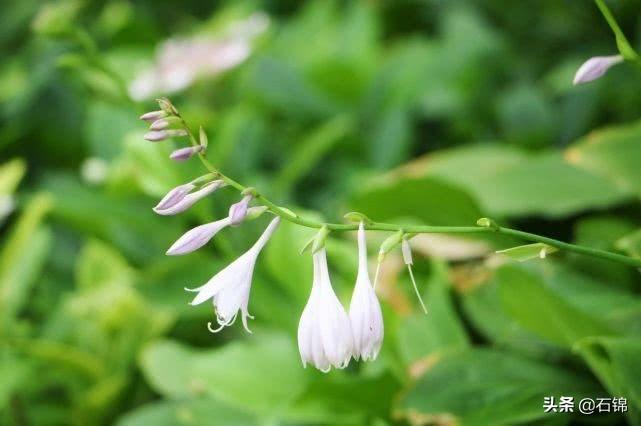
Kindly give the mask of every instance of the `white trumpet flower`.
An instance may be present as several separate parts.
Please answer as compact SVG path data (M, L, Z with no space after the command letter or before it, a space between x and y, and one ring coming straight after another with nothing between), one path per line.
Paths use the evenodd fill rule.
M175 188L168 194L161 201L153 210L160 215L174 215L182 212L186 210L199 200L215 191L226 184L221 180L217 180L205 184L202 188L197 191L185 194L183 190L189 186L183 186Z
M279 224L279 217L275 217L270 223L261 236L249 250L209 280L206 284L194 289L185 289L198 293L192 301L190 305L198 305L212 298L219 327L214 330L212 323L208 323L208 329L212 332L218 332L224 327L232 325L240 311L244 328L251 333L247 324L247 318L253 318L248 311L248 303L254 267L259 254L270 238Z
M308 362L323 372L329 372L332 366L336 368L344 368L348 365L353 352L354 342L349 317L334 292L330 281L325 249L323 248L313 254L314 273L311 294L300 319L298 331L298 345L304 368Z
M361 222L358 232L359 265L356 282L349 309L349 314L354 340L354 350L353 356L357 361L360 357L365 361L374 360L378 354L384 337L384 327L381 308L374 289L370 280L367 265L367 253L365 231Z

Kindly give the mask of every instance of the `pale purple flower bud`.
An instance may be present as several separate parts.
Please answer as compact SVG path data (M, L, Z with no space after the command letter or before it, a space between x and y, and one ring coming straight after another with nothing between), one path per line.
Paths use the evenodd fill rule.
M168 120L164 119L160 119L153 122L150 127L151 130L161 130L165 129L170 126L170 122Z
M598 79L606 73L608 69L624 60L624 58L620 55L614 55L610 56L603 56L593 57L589 59L584 63L581 66L576 73L573 82L574 85L585 83Z
M182 128L184 125L180 117L172 116L168 116L170 117L165 117L155 121L150 125L150 130L161 130L171 128Z
M165 111L159 110L158 111L154 111L148 112L139 117L142 120L150 122L153 122L160 119L165 117L168 115Z
M186 195L176 203L172 204L168 207L160 208L156 207L153 209L157 214L164 215L174 215L183 212L189 208L200 199L212 193L224 185L224 181L220 180L216 180L208 183L201 187L198 191L190 193Z
M232 205L229 210L229 217L232 226L236 226L240 224L245 218L247 214L248 206L253 198L252 194L248 194L243 197L240 201Z
M169 191L160 201L154 208L154 210L158 209L163 210L173 206L174 205L184 199L184 197L192 191L196 186L190 182L176 187Z
M152 142L156 142L164 140L168 138L175 137L180 137L188 135L187 131L183 129L176 129L174 130L166 130L152 131L148 132L144 135L144 139Z
M177 149L170 154L170 159L177 161L184 161L189 159L195 154L199 153L203 149L201 145L196 145L198 146L194 146Z
M200 248L206 244L221 230L230 225L230 219L227 217L220 220L195 227L184 234L167 250L166 255L183 255L194 251Z

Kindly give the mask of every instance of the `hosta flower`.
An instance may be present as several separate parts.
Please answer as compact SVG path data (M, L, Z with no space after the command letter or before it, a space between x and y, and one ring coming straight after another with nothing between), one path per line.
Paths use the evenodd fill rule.
M253 318L248 311L248 302L255 263L260 252L274 232L279 222L280 217L276 217L270 223L261 236L249 250L209 280L206 284L194 289L185 289L199 293L192 299L191 305L198 305L212 298L219 327L215 330L209 322L208 329L213 332L219 331L226 326L233 324L239 312L245 329L250 332L247 323L247 318Z
M349 317L335 294L330 281L326 258L326 249L322 248L313 254L314 273L311 294L300 319L298 331L298 344L301 357L304 367L309 363L324 372L328 372L332 367L343 368L348 365L353 352L353 337Z
M201 152L204 148L200 145L195 145L197 146L192 146L178 149L173 151L170 155L170 159L177 161L184 161L190 159L194 155Z
M195 192L184 194L184 187L177 187L164 197L159 204L153 209L157 214L164 215L174 215L184 211L191 207L195 203L202 198L212 193L224 185L223 180L216 180L203 185L202 188Z
M172 137L179 137L188 136L188 132L183 129L171 129L169 130L152 130L148 132L144 135L144 139L151 142L157 142L165 140Z
M183 90L202 78L215 76L240 65L248 58L252 51L252 40L257 36L266 31L269 25L269 17L261 13L256 13L243 20L235 22L221 34L215 36L203 34L194 37L177 39L173 38L162 43L159 47L154 64L137 75L129 86L128 90L131 97L136 100L146 99L158 93L169 93Z
M584 63L581 66L577 71L574 78L573 83L575 85L589 82L597 79L604 75L611 67L623 61L625 59L620 55L614 55L610 56L602 56L590 58Z
M231 224L230 217L226 217L217 221L198 226L188 231L184 234L170 247L166 253L168 255L180 255L190 253L200 248L206 244L220 231ZM257 215L265 211L265 207L260 206L249 208L248 215Z
M229 210L229 218L233 226L239 225L245 218L247 214L248 210L248 206L254 196L250 195L245 195L240 201L232 205Z
M367 267L367 255L365 231L362 222L359 227L358 234L359 267L355 286L350 305L349 314L354 340L354 357L357 361L361 357L364 361L376 359L383 341L384 328L381 308L370 280Z
M184 199L186 195L190 193L196 187L193 183L189 182L178 186L169 191L160 201L153 209L164 210L168 208L173 206Z

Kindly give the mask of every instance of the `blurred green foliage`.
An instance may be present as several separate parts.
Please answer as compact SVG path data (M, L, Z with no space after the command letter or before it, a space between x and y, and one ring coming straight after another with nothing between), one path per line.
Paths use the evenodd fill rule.
M414 240L416 274L431 313L422 315L397 252L387 256L379 289L386 325L384 346L378 360L325 375L301 367L295 341L297 324L311 286L311 260L297 253L314 232L284 222L259 259L250 302L253 336L235 326L213 336L204 326L214 315L210 306L189 307L182 287L198 286L247 248L260 232L264 220L221 232L208 247L180 259L163 256L168 246L189 227L223 216L237 195L224 190L178 217L156 217L150 208L170 188L204 173L198 163L170 164L171 143L151 144L142 140L145 126L135 118L153 107L153 94L133 102L131 84L152 63L161 43L171 38L210 37L218 44L205 57L216 65L226 61L234 42L249 50L247 58L223 71L205 72L176 93L167 93L193 126L203 124L210 138L209 159L228 174L295 209L336 221L347 211L361 211L375 220L442 225L473 225L483 215L528 231L641 257L641 74L633 64L621 64L590 85L572 87L573 72L590 56L616 53L617 41L593 2L442 1L432 0L370 1L161 2L116 0L6 1L0 6L0 421L3 425L273 425L514 424L547 425L583 424L586 415L543 413L543 396L627 397L628 413L590 416L590 424L641 424L641 301L639 272L617 264L559 253L521 263L490 254L520 243L504 236L418 236ZM338 297L348 302L356 274L356 243L348 236L331 235L327 246ZM641 45L639 1L613 0L607 2L633 48ZM252 37L242 36L238 24L258 17L269 20L266 30ZM182 62L200 61L181 46ZM370 235L371 250L385 236Z

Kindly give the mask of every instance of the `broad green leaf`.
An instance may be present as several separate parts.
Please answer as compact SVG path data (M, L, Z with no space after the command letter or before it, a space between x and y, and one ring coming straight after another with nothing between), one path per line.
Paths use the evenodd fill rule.
M632 414L637 421L641 420L638 409L641 409L641 368L638 361L641 357L641 341L638 337L632 338L604 338L591 338L581 341L577 346L578 353L581 354L611 394L617 397L623 396L628 399L628 403L634 405L637 410Z
M190 399L182 401L163 401L150 403L125 414L116 422L116 426L179 426L198 425L221 426L257 426L261 424L252 415L210 398L202 398L200 399Z
M284 420L289 424L308 424L361 425L365 424L367 419L376 416L388 418L395 395L400 389L400 384L388 371L373 376L342 374L334 370L333 374L321 375L318 371L314 373L315 378L304 392L289 409Z
M454 186L434 178L406 178L404 179L387 179L378 183L373 183L365 187L353 197L350 203L350 210L358 211L377 221L389 221L400 218L417 218L426 224L435 225L473 225L482 215L474 200L466 193Z
M637 195L641 195L641 152L641 144L639 140L641 136L641 121L631 124L607 128L593 132L576 143L566 151L565 157L571 164L603 177L617 186L619 191L631 192Z
M52 206L52 199L49 193L38 193L26 204L22 214L8 236L0 253L0 316L3 320L3 324L17 314L27 300L28 293L43 264L48 253L51 236L49 230L43 227L42 222L44 218L49 212Z
M543 243L535 243L497 251L496 253L502 254L510 258L520 262L538 258L545 258L549 254L558 251L558 249Z
M490 272L486 269L480 269L470 273L468 280L475 284L469 286L464 283L458 284L459 294L465 316L469 321L472 328L481 334L486 339L501 348L507 349L514 353L544 359L555 356L561 351L526 329L507 313L501 301L501 295L499 291L499 281L490 278Z
M493 216L503 216L514 217L530 215L539 215L553 217L562 217L593 208L602 208L617 204L630 199L629 191L620 188L608 179L589 173L582 169L566 163L559 153L550 151L539 154L529 154L523 151L498 145L478 145L441 152L427 157L411 165L408 171L415 175L423 175L434 176L452 183L467 191L475 197L484 211Z
M554 416L559 414L546 414L542 408L543 398L549 396L572 395L577 398L584 396L594 397L602 394L599 387L588 378L552 365L548 362L537 362L510 353L487 349L474 349L444 356L401 396L396 409L397 413L414 425L421 425L434 421L441 420L460 425L483 425L516 424Z
M502 305L507 313L513 318L524 328L544 339L561 346L571 347L582 338L592 336L610 335L614 333L595 315L586 313L573 306L546 287L542 278L531 272L512 264L502 267L496 271Z
M469 340L462 323L454 308L451 298L446 265L441 262L435 261L431 264L432 272L428 279L427 288L423 293L423 297L428 308L428 315L421 312L415 312L406 317L402 318L397 332L398 348L407 364L412 363L433 355L437 356L447 351L465 348L469 346ZM421 282L421 276L417 273L417 279Z
M220 348L205 350L195 350L173 341L160 341L151 345L144 350L140 359L141 368L150 384L154 389L169 398L175 399L205 396L259 413L275 415L283 412L304 389L306 381L296 349L288 337L274 334L266 335L257 330L252 338L246 341L237 340Z

